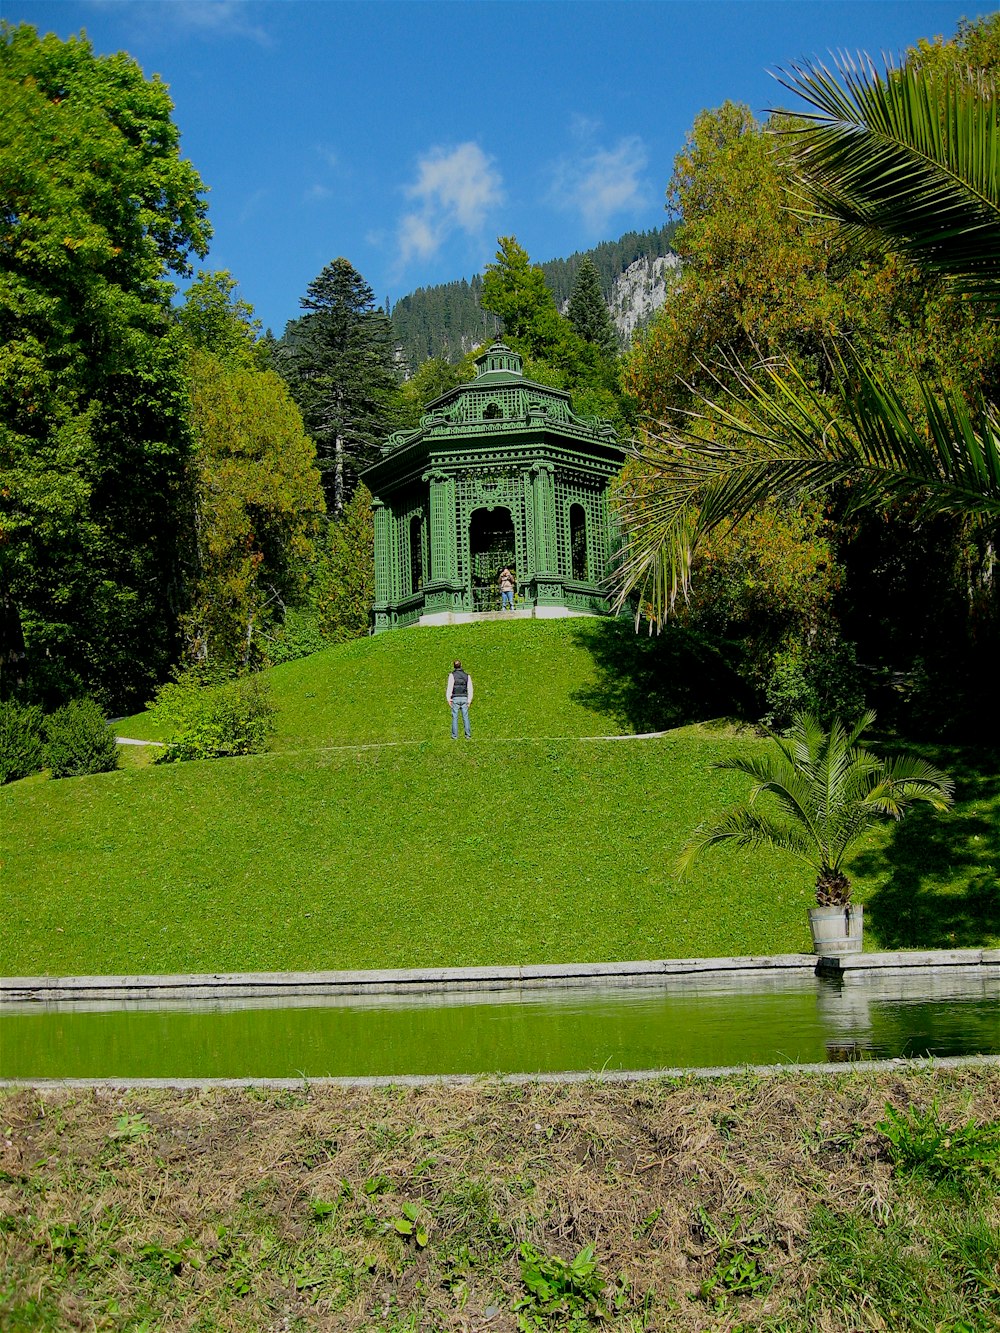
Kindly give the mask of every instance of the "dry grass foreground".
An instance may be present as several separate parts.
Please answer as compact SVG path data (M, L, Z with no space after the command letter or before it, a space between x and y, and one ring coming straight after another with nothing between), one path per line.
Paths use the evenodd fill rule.
M934 1111L941 1124L1000 1122L1000 1067L974 1069L866 1071L617 1084L515 1085L492 1081L457 1087L358 1089L313 1086L290 1092L260 1089L8 1091L2 1094L3 1156L0 1195L0 1326L6 1329L255 1330L492 1330L568 1328L707 1330L939 1329L953 1332L1000 1328L1000 1202L990 1170L934 1179L905 1173L878 1128L888 1102L900 1110ZM570 1271L545 1259L569 1260L592 1244L604 1293L582 1276L576 1301ZM533 1293L520 1263L525 1242L537 1253L534 1269L557 1290L546 1313L544 1285Z

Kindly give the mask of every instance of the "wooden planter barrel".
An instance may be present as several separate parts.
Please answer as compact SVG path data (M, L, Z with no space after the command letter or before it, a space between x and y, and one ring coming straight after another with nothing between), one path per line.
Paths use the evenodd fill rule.
M832 957L862 952L863 908L860 904L848 906L820 907L808 909L815 954L822 956Z

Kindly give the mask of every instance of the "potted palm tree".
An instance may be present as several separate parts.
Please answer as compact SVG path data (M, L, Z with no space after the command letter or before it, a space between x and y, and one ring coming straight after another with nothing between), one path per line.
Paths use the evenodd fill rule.
M815 886L817 906L809 911L815 953L831 956L861 951L863 907L851 903L851 883L843 867L850 851L880 817L902 818L913 802L927 802L940 811L949 808L953 798L953 780L926 761L905 755L883 760L857 742L874 720L871 710L851 725L835 720L827 731L811 714L798 714L786 736L770 735L773 745L766 754L732 757L712 766L744 772L756 783L747 802L726 812L717 824L698 827L683 849L678 865L682 873L710 846L730 840L744 847L773 847L791 852L817 871Z

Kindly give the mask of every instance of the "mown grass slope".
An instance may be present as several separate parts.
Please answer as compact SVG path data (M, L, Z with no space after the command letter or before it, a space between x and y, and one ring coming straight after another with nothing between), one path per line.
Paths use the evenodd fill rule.
M588 645L591 624L564 620L488 622L400 631L342 645L267 672L279 711L274 750L311 749L321 746L439 739L446 735L451 719L445 701L445 682L454 659L462 660L474 677L476 731L486 738L588 735L634 729L619 716L590 707L582 699L593 689L597 671ZM159 734L150 715L140 715L118 725L135 737L154 738Z
M270 673L279 710L274 752L260 757L124 769L116 773L61 781L31 780L4 788L4 927L0 937L0 975L443 966L789 952L807 949L811 874L786 857L719 851L681 881L672 870L677 853L692 828L744 793L745 779L711 770L713 760L760 741L698 726L654 738L592 740L630 726L601 680L587 634L570 622L523 622L400 632L330 650ZM898 829L879 829L859 856L856 893L869 906L868 945L990 944L998 936L989 857L995 853L997 787L975 788L947 825L926 821L900 842ZM475 676L474 740L451 743L443 680L453 657L461 656ZM150 720L119 723L119 734L137 734Z

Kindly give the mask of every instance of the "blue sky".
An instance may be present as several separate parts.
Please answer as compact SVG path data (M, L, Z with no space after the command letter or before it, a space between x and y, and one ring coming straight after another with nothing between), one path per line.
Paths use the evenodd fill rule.
M877 2L832 3L605 0L407 0L0 0L0 16L66 37L84 28L98 53L128 50L148 75L159 74L171 88L183 149L209 188L210 216L215 233L206 267L229 269L265 324L279 333L299 309L299 297L327 262L343 254L369 282L379 301L480 271L495 253L497 236L514 233L535 261L561 257L632 229L647 230L665 222L664 195L675 157L698 111L733 98L761 111L784 100L769 70L841 49L897 53L920 38L953 33L960 18L990 11L969 3Z

